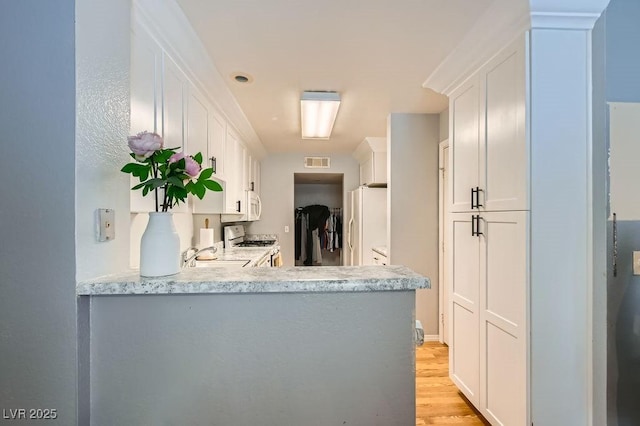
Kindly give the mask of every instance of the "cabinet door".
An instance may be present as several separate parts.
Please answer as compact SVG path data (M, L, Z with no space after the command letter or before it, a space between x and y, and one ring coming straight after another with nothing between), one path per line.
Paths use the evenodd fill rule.
M187 91L188 85L186 77L170 57L165 54L163 58L163 136L166 148L185 148L185 109Z
M224 179L225 175L225 152L226 124L225 119L214 111L210 110L209 113L209 136L208 151L207 166L212 168L215 164L214 171L214 176L219 179Z
M373 169L374 165L373 158L373 154L370 154L365 161L360 162L360 185L366 185L373 182Z
M131 115L130 134L136 134L143 131L162 133L161 112L161 70L162 52L159 46L143 31L138 30L132 31L131 40L131 73L130 77ZM153 193L144 198L141 191L130 191L130 212L148 212L155 211L155 203ZM131 177L131 188L139 183L139 179Z
M528 212L493 212L481 214L480 230L483 234L479 237L480 245L480 376L480 411L492 424L519 425L529 424L527 411L528 367L527 357L528 315L527 303L528 297L528 264L527 260L528 232Z
M260 185L261 181L260 172L261 174L260 167L260 161L258 161L254 156L253 160L252 169L252 175L253 191L255 191L259 196L260 194Z
M226 213L238 213L237 208L237 203L238 199L237 195L239 183L238 180L238 164L237 166L238 148L239 144L236 135L228 129L225 141L225 190L225 207L224 209Z
M479 342L479 295L480 273L479 269L480 253L480 244L478 236L472 236L472 213L453 213L449 215L448 238L448 245L451 249L448 253L448 267L450 279L449 298L449 313L450 317L449 338L450 345L449 358L450 376L452 380L465 395L474 405L479 406L480 377Z
M377 183L387 183L387 152L373 152L373 175L372 182Z
M484 107L481 111L481 127L483 135L480 139L481 143L480 183L479 187L483 190L480 194L480 201L485 211L528 210L528 146L526 138L525 102L526 84L525 45L524 40L519 40L496 57L481 70L481 103Z
M210 141L212 137L211 121L209 119L212 107L210 105L201 94L191 87L189 91L187 110L187 138L188 154L193 155L199 152L202 154L203 158L202 168L212 167L209 159L212 155L210 151ZM223 194L211 191L207 191L204 198L201 200L193 195L192 200L194 213L219 213L223 212L224 197Z
M450 145L450 168L451 172L450 186L451 202L450 211L455 212L471 211L471 189L478 186L479 158L479 98L478 77L474 76L451 95L450 102Z

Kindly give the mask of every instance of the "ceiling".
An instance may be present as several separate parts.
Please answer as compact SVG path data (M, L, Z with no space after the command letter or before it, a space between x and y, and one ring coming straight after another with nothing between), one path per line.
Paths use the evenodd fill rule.
M458 43L475 21L490 6L491 0L298 0L177 0L254 129L268 152L302 152L312 154L351 153L366 136L386 136L386 119L389 113L439 113L447 107L447 98L422 87L422 83ZM342 101L331 139L327 141L302 140L300 136L300 93L305 90L338 91ZM241 85L231 77L239 72L249 74L253 81Z

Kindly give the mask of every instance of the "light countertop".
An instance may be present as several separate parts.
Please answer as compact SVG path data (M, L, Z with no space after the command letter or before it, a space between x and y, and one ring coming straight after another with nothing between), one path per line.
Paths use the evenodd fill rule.
M294 293L404 291L431 287L429 279L416 273L404 266L324 266L312 267L258 268L254 267L234 268L185 268L178 274L166 277L152 278L141 278L137 269L119 274L110 275L79 283L76 290L78 296L164 294L225 294L248 293Z

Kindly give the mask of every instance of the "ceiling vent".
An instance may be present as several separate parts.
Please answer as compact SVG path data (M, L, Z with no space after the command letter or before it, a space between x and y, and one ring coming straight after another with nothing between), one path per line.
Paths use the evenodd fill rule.
M328 157L305 157L304 160L304 164L305 168L330 168L330 158Z

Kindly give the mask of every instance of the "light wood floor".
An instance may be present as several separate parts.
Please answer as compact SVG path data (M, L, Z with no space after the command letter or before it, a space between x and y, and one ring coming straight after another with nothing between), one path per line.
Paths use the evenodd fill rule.
M437 342L426 342L422 347L416 347L416 425L490 425L464 398L448 377L448 347Z

